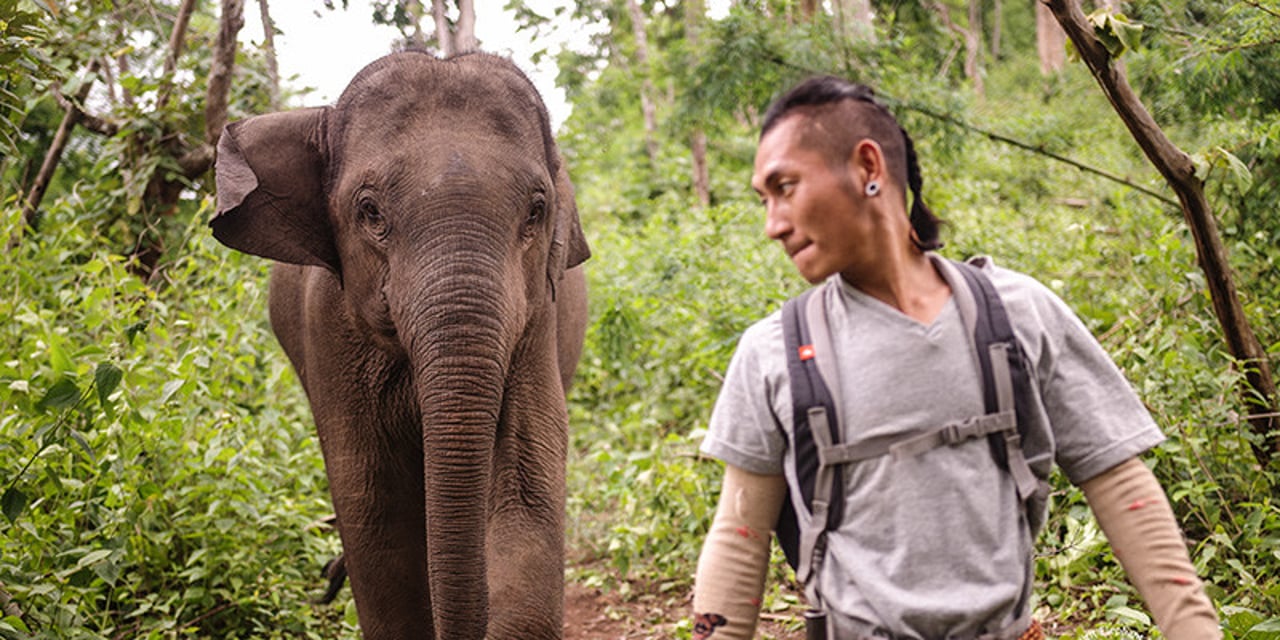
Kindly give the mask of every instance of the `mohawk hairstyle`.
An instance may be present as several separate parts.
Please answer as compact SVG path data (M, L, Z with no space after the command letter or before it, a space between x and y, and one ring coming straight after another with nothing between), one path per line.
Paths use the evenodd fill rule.
M912 139L885 106L876 99L872 88L833 76L817 76L804 81L773 102L765 114L761 131L762 138L786 117L793 114L801 114L810 120L800 140L803 146L820 150L831 163L843 163L859 140L870 139L879 144L885 156L887 166L893 178L908 187L912 196L910 222L915 233L914 242L921 250L940 249L939 228L942 223L922 200L922 177Z

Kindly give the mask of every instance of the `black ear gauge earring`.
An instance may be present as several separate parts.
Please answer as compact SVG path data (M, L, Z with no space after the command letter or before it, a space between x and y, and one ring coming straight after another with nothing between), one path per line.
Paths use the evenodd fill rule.
M874 197L880 192L880 186L877 180L872 180L867 183L865 187L865 194L869 197Z

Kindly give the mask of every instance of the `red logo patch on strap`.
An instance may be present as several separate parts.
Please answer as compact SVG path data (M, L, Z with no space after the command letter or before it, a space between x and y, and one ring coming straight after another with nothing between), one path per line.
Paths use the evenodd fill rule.
M798 353L800 361L807 361L812 359L817 355L813 345L803 345L798 348Z

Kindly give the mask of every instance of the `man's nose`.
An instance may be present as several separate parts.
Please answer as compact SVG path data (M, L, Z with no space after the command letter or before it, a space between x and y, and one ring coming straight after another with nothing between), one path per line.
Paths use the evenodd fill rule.
M788 218L782 210L783 209L772 202L768 202L765 206L766 212L764 229L766 236L773 240L780 240L792 231L792 226Z

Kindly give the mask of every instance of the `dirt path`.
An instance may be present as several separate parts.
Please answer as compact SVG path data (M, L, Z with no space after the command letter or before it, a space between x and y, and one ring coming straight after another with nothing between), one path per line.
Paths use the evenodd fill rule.
M565 640L664 640L689 638L691 632L678 626L691 615L688 594L671 594L633 593L628 598L571 582L566 584L565 605ZM758 628L757 637L762 639L785 640L802 640L805 636L802 628L788 629L795 626L793 621L800 611L788 611L778 615L769 615Z

